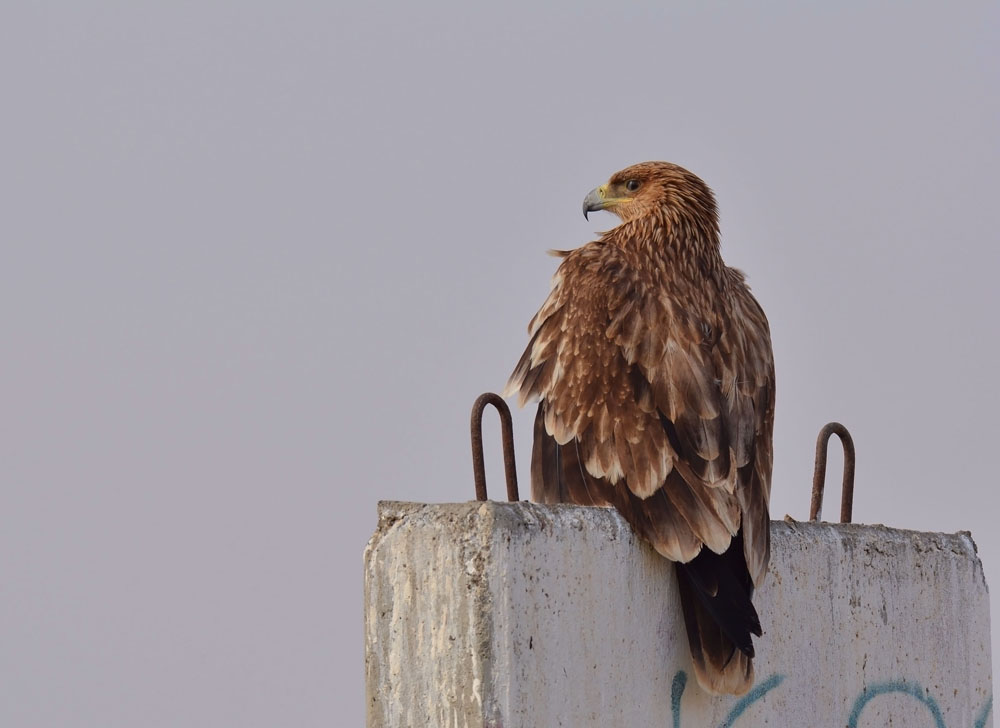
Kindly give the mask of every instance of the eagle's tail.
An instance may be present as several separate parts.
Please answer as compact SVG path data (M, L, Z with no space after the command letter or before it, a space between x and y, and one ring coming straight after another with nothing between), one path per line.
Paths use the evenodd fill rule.
M697 679L702 688L711 693L742 695L751 688L754 676L752 660L754 653L751 634L760 636L762 632L758 616L751 600L753 587L743 554L742 530L724 554L718 555L705 548L691 562L675 564L684 618Z

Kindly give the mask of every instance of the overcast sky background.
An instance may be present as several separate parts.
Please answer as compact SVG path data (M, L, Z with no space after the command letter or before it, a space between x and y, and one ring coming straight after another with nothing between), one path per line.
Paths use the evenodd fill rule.
M718 193L726 261L743 269L771 321L778 380L772 515L807 518L814 438L827 420L845 422L858 444L855 521L938 531L972 530L991 585L1000 584L998 507L1000 246L1000 7L995 3L692 3L417 3L95 2L9 3L0 12L0 362L0 724L7 726L351 726L363 724L362 551L374 528L376 500L455 501L472 498L467 413L479 392L500 390L527 341L525 326L544 298L557 262L543 251L582 245L615 219L579 214L583 195L627 164L650 159L674 160L701 175ZM527 491L531 412L515 418L521 486ZM490 414L486 434L492 493L502 495L498 435ZM827 514L835 515L839 472L833 469Z

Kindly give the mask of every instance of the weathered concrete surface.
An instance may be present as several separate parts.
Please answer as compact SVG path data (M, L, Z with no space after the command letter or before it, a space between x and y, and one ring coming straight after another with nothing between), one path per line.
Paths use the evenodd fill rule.
M927 534L872 526L773 522L770 574L755 598L766 634L757 642L756 687L743 699L704 695L694 679L671 565L638 540L613 509L497 503L430 504L380 503L378 527L365 552L366 677L369 727L534 728L556 727L833 726L977 727L992 724L989 604L983 572L970 534Z

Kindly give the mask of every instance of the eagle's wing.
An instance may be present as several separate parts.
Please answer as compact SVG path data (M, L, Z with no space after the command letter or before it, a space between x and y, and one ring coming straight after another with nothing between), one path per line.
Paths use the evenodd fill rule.
M532 498L537 501L615 506L663 557L686 564L678 570L686 621L699 679L723 692L744 692L752 680L750 633L760 634L760 625L750 600L754 584L762 579L769 559L769 494L774 387L773 361L766 318L737 271L727 269L726 305L717 305L703 292L682 294L651 272L630 264L626 252L613 245L592 243L568 254L555 275L551 293L529 326L530 342L509 380L505 394L519 393L520 403L539 398L532 462Z
M773 369L766 318L734 270L734 296L725 321L708 299L677 300L664 285L628 261L625 252L611 244L590 244L568 254L555 275L551 293L529 326L530 342L507 384L506 394L518 393L521 403L540 398L532 472L534 499L617 505L661 554L674 561L690 562L705 543L714 553L724 553L743 522L747 561L755 583L761 578L768 559L767 507L770 471L770 424L773 407Z

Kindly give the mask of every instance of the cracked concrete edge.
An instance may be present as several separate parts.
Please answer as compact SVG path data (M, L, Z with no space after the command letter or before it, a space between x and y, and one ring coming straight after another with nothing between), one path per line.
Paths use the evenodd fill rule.
M850 541L872 547L905 545L920 552L937 550L950 552L967 559L972 564L978 581L988 590L988 585L975 541L970 531L964 530L953 533L928 532L890 527L882 524L839 523L798 521L785 515L784 520L771 522L772 538L779 538L786 533L795 533L802 537L816 542L841 543Z
M634 534L624 518L613 509L571 505L542 505L529 502L475 501L431 504L399 501L379 501L377 505L378 521L375 531L366 548L366 556L399 521L406 519L465 519L475 514L482 520L477 527L544 528L548 525L564 525L578 530L583 528L603 530L612 539L629 538L634 540ZM964 530L953 533L927 532L891 527L880 524L842 523L801 521L786 516L783 520L771 521L772 536L794 533L816 542L854 540L860 542L910 544L919 550L947 550L969 557L981 579L986 584L977 546L971 532Z

